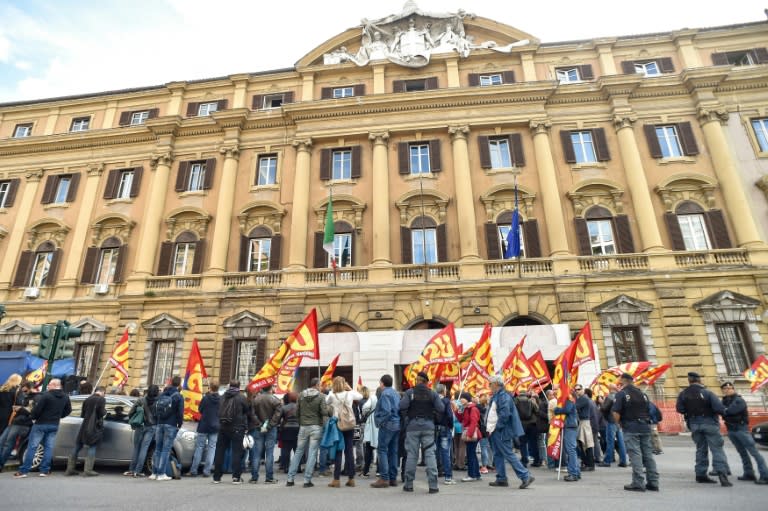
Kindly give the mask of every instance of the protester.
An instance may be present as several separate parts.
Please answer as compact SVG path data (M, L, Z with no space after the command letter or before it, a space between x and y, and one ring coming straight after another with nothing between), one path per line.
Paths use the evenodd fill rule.
M599 464L602 467L610 467L614 460L614 452L618 449L619 457L619 467L627 467L627 457L623 432L613 415L612 410L618 390L617 384L609 384L609 393L604 400L601 407L601 411L606 421L606 447L603 462Z
M462 392L460 396L461 407L455 407L453 411L460 420L462 424L462 428L466 449L467 471L467 476L462 478L462 482L470 482L479 481L481 478L477 456L477 446L480 439L483 435L480 431L480 412L472 400L472 396L466 392Z
M11 422L11 417L17 402L22 376L16 373L12 373L7 379L0 388L0 436Z
M39 445L43 444L44 452L40 467L40 477L50 476L51 465L56 436L61 418L68 416L72 410L69 397L61 388L61 381L55 377L48 384L48 390L39 396L30 415L34 422L29 435L29 440L22 465L14 475L15 478L26 478L31 468L33 460Z
M184 410L184 400L180 392L181 378L176 376L171 379L171 384L164 389L162 393L155 402L154 416L156 421L155 436L155 449L152 462L153 474L148 478L152 480L165 481L172 479L166 473L172 447L178 431L183 424Z
M649 402L650 410L650 416L652 432L653 455L658 455L663 454L661 440L658 428L659 423L664 419L661 411L653 401Z
M104 397L105 387L98 387L82 404L81 414L82 420L73 452L69 455L65 476L77 475L76 466L78 456L80 451L84 446L88 446L83 475L86 476L98 476L94 469L96 449L103 437L104 431L103 419L106 414L106 401Z
M563 406L558 408L556 399L554 399L555 404L550 406L553 415L565 415L564 424L562 431L562 438L561 453L564 452L566 457L567 469L568 474L564 479L565 482L578 482L581 478L581 470L577 450L578 427L579 423L578 415L575 404L576 398L576 391L574 390L569 393Z
M219 410L221 399L218 391L219 387L218 382L212 381L208 385L208 391L202 398L198 406L198 410L200 414L200 419L197 426L196 437L196 444L191 467L189 472L185 475L191 477L197 476L200 463L203 462L203 477L210 477L212 469L220 425L219 418ZM203 452L205 452L205 456L203 459Z
M20 385L19 391L15 395L16 400L14 405L10 423L0 436L0 473L5 464L17 443L21 444L24 439L26 439L33 424L31 413L32 403L31 383L25 382Z
M129 413L129 422L140 407L143 418L141 425L137 424L134 430L133 443L133 454L131 463L128 471L124 472L123 476L130 476L138 478L144 477L144 468L146 456L150 445L154 439L156 430L156 420L154 414L154 406L160 393L159 387L153 384L148 387L144 397L136 401Z
M398 444L400 433L399 396L393 388L393 379L391 375L386 374L381 377L379 387L381 391L374 413L375 424L379 429L377 452L379 479L370 485L375 488L384 488L397 485Z
M452 452L454 460L453 471L462 471L466 470L466 447L465 443L462 439L462 429L461 422L455 414L453 414L454 418L453 441ZM453 402L456 406L460 406L460 391L455 391L453 398Z
M436 426L436 448L439 465L442 465L444 484L449 485L456 484L453 478L453 474L451 454L453 441L453 423L454 419L453 404L448 394L446 386L439 383L436 387L436 391L443 402L445 409L442 419Z
M274 387L270 385L263 388L252 400L253 413L256 418L257 427L248 432L254 439L254 444L250 451L251 467L251 478L248 483L254 484L258 482L261 461L266 453L265 470L265 484L273 484L278 482L274 475L274 449L277 442L277 428L281 421L282 402L274 394Z
M577 440L581 447L583 467L584 471L595 471L594 456L594 436L592 432L591 419L591 400L585 393L582 385L578 384L574 388L577 397L575 404L579 420L578 433Z
M361 392L365 401L361 408L362 418L362 439L364 450L364 460L361 475L366 478L369 477L369 473L370 467L373 461L374 453L378 445L378 428L375 423L374 417L374 413L378 400L376 393L371 393L367 387L362 387Z
M291 461L288 473L286 486L294 486L294 480L302 461L303 456L307 451L307 459L304 471L304 488L313 487L312 478L323 429L324 418L328 417L329 411L325 401L325 397L320 391L320 379L315 377L310 380L310 387L301 392L298 400L297 409L299 428L296 451Z
M597 404L593 398L593 394L591 388L585 388L584 391L585 396L589 399L590 413L590 423L593 439L593 465L602 458L602 454L600 444L600 439L599 435L600 429L600 417L601 415Z
M343 438L344 446L343 450L337 450L335 456L334 473L333 480L329 483L329 487L340 487L340 477L342 469L342 453L344 460L344 470L348 478L346 486L355 487L354 474L355 476L354 459L354 428L350 429L343 429L339 428ZM346 409L351 410L353 406L353 401L362 399L362 395L350 387L342 376L338 376L333 379L332 386L332 390L328 395L326 399L326 403L333 411L333 417L337 419L337 424L342 419L342 415Z
M524 467L527 467L531 457L533 457L533 463L536 467L541 465L541 460L539 456L537 435L538 435L537 421L538 409L538 401L531 398L529 392L522 392L514 398L514 403L517 410L525 433L520 443L521 461Z
M554 390L546 390L546 399L548 400L547 409L548 424L551 425L555 414L554 411L557 406L557 401ZM547 455L547 465L550 469L554 468L558 466L558 460L552 458ZM549 428L546 433L548 437L549 432Z
M480 462L480 474L487 474L493 467L492 455L488 438L486 431L480 431L483 435L479 442L481 459ZM488 391L484 391L479 397L477 403L478 410L482 418L486 416L489 399Z
M219 408L219 435L217 439L214 461L213 484L219 484L224 470L226 451L231 450L232 478L232 484L241 484L243 445L243 440L246 430L250 407L246 398L241 393L239 380L231 380L228 388L225 392Z
M504 388L504 379L500 376L493 376L490 380L492 396L487 414L486 425L494 455L496 466L496 480L488 484L493 487L505 487L509 486L506 474L506 468L505 463L510 463L518 478L522 481L520 488L524 489L530 486L535 479L523 465L511 449L513 440L525 435L518 414L511 397Z
M297 410L297 403L298 395L294 392L288 392L283 397L283 405L281 411L281 416L280 423L278 427L278 437L281 451L280 458L280 470L284 473L288 473L291 459L291 453L295 452L297 444L299 425Z
M633 385L633 376L624 372L620 377L621 388L616 395L612 410L614 420L620 424L625 436L626 445L632 467L632 483L623 487L628 491L643 492L647 490L652 491L659 491L659 477L652 451L649 406L648 396Z
M720 385L724 395L721 402L725 408L723 415L729 438L736 449L741 459L744 473L736 479L743 481L753 481L757 484L768 484L768 467L763 457L757 450L754 440L750 434L748 426L748 408L745 400L736 392L732 383L728 381ZM750 456L754 458L757 465L759 477L755 475Z
M709 464L709 457L708 450L712 451L712 463L721 485L725 487L733 486L727 479L728 469L727 460L723 447L724 442L720 433L718 415L723 415L725 408L721 401L701 384L701 376L695 372L688 372L688 378L689 386L678 395L676 406L677 412L684 415L688 428L692 434L692 439L696 445L696 458L695 469L696 481L700 483L716 483L706 475Z

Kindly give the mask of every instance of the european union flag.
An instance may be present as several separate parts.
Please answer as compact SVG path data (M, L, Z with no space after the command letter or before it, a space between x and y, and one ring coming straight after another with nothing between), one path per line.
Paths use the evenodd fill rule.
M520 238L520 221L518 205L518 192L516 182L515 185L515 208L513 212L511 227L507 234L506 243L506 249L504 255L504 259L519 258L521 253Z

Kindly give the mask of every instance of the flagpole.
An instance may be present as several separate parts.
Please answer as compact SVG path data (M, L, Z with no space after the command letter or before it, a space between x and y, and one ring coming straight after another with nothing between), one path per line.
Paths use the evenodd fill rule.
M109 362L107 362L99 377L94 385L94 388L97 388L103 376L106 371L111 365Z
M557 480L559 481L560 479L562 466L562 462L564 445L563 438L564 428L561 428L560 433L560 439L559 460L558 473Z

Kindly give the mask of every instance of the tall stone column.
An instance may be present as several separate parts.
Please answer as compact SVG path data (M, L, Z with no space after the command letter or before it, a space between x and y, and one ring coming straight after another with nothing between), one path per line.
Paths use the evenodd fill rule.
M723 109L713 109L700 107L698 113L699 119L724 199L723 203L729 214L734 231L736 243L739 247L762 244L753 214L750 212L748 197L742 186L742 182L731 154L723 128L728 119L728 113Z
M142 222L143 226L137 250L134 272L137 277L145 277L153 275L155 256L159 248L160 242L159 236L162 223L162 218L165 208L171 165L173 161L172 153L168 152L151 158L150 164L153 174Z
M453 126L448 128L451 138L453 154L454 180L458 221L458 232L460 244L460 260L479 259L477 232L477 222L473 199L473 193L467 141L469 130L469 126Z
M8 237L4 261L0 266L0 297L4 300L8 298L8 289L12 281L13 273L19 258L26 231L33 205L43 174L43 169L31 171L26 173L25 177L26 181L21 199L18 203L18 209L15 220Z
M372 177L373 187L372 208L373 230L373 258L372 265L384 265L391 264L390 241L390 213L389 183L388 145L389 135L388 131L378 133L370 133L369 138L373 145Z
M621 115L614 116L614 124L617 134L619 147L625 171L640 234L643 252L653 252L664 251L656 215L642 163L633 127L636 118L631 115Z
M291 224L289 258L289 268L294 270L305 269L307 265L307 247L309 203L311 156L311 139L293 141L293 145L296 150L296 162L293 199L291 211Z
M538 171L540 189L545 216L548 239L551 256L564 255L569 254L562 204L551 147L549 132L551 124L548 120L532 120L529 125L533 135L534 149Z
M231 234L232 216L235 195L237 171L240 153L238 145L234 144L220 149L220 153L224 155L224 160L218 198L213 236L211 247L210 272L225 272Z
M94 205L98 198L98 185L104 170L104 164L91 165L87 170L87 176L79 202L79 207L77 221L72 234L72 241L66 256L67 262L56 293L56 298L63 298L69 296L73 296L78 277L78 270L84 259L83 251L86 246L86 241Z

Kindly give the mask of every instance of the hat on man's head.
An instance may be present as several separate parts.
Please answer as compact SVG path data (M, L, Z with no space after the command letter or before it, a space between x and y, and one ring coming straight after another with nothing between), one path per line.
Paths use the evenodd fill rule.
M472 401L472 397L470 393L466 392L462 392L460 395L460 399L464 399L468 401Z
M696 372L695 372L692 371L687 373L687 377L690 379L697 379L697 380L701 378L701 376Z
M421 371L417 373L417 379L421 379L427 382L429 381L429 377L426 372Z
M733 383L730 381L726 381L720 385L721 389L727 388L729 387L733 387Z
M623 380L632 382L634 379L634 377L630 374L625 372L621 374L620 379Z

